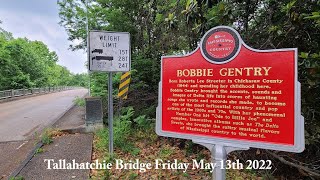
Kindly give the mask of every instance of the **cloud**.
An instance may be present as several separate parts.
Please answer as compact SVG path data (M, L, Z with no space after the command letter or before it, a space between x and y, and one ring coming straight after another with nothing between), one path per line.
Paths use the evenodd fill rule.
M22 6L27 4L23 3L18 6L13 6L12 3L6 4L0 8L0 18L3 22L0 26L7 31L11 32L15 38L20 37L25 37L31 40L36 40L44 42L48 47L51 51L55 51L59 58L59 64L67 67L71 72L75 73L79 73L88 72L84 65L88 57L81 51L74 51L68 50L69 46L72 42L67 40L68 36L63 27L59 26L58 22L59 20L57 6L55 1L49 0L50 3L42 1L38 0L32 0L28 3L32 5L32 2L37 2L39 3L37 8L33 7L33 8L28 9L28 7L24 8ZM51 6L52 10L43 11L44 8L50 9ZM56 14L52 13L52 11L56 11ZM42 9L39 11L34 9ZM18 5L19 3L15 0Z

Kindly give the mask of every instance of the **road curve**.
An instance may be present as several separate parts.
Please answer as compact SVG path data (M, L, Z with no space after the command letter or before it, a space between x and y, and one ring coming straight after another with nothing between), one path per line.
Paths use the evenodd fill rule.
M81 97L85 95L89 90L82 88L80 89L70 90L32 97L0 104L0 142L15 141L25 140L31 137L34 133L43 130L47 126L53 123L66 111L72 106L74 98L78 96Z

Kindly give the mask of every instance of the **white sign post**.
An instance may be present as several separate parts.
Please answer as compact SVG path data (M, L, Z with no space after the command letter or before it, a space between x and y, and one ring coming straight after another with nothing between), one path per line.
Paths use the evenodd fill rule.
M88 50L89 58L89 70L92 71L105 72L109 72L108 75L108 115L109 137L109 153L113 155L113 109L112 86L112 72L125 72L130 71L131 67L130 38L130 34L126 32L116 32L94 31L89 31L89 46Z

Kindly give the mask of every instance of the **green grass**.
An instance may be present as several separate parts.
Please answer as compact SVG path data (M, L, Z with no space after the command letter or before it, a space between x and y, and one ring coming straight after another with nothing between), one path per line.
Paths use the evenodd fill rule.
M181 175L183 175L183 177L189 177L189 174L185 172Z
M165 147L161 149L159 155L161 159L165 159L169 157L170 157L173 152L173 150L167 147Z
M76 98L72 101L78 106L83 107L85 106L85 99L83 98L81 98L77 96L78 97L74 97Z
M138 176L139 175L135 173L131 173L129 176L129 179L132 180L136 179Z
M53 140L51 136L51 131L54 131L50 129L46 129L42 135L41 138L41 142L46 145L50 144L54 141Z
M18 177L10 177L9 180L24 180L24 177L20 176L16 176Z
M39 154L44 152L44 149L40 147L41 148L37 148L35 152L35 154Z
M138 126L142 125L145 120L145 116L139 116L138 118L134 119L133 118L134 112L133 108L128 107L130 108L126 108L126 110L121 116L117 117L115 117L114 122L113 131L114 129L114 138L113 136L114 142L114 147L117 148L121 149L121 151L126 152L124 153L128 152L132 155L135 156L139 154L141 150L135 146L134 142L130 139L133 135L133 133L137 133L137 129L134 128L134 126L133 122L136 122ZM96 146L97 148L106 152L107 152L109 143L109 133L108 128L104 128L96 133L99 139L99 141Z

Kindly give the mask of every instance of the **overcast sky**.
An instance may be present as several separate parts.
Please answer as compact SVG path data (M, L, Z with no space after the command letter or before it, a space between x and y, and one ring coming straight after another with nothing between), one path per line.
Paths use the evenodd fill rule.
M0 0L0 19L2 23L0 26L5 30L12 33L15 38L20 37L25 37L31 40L38 40L43 42L49 47L50 51L55 51L59 58L58 64L65 66L73 73L79 73L88 72L84 65L87 56L83 50L76 51L72 51L68 49L69 45L71 42L67 40L68 36L63 27L62 27L57 23L60 21L58 13L58 9L57 0Z

